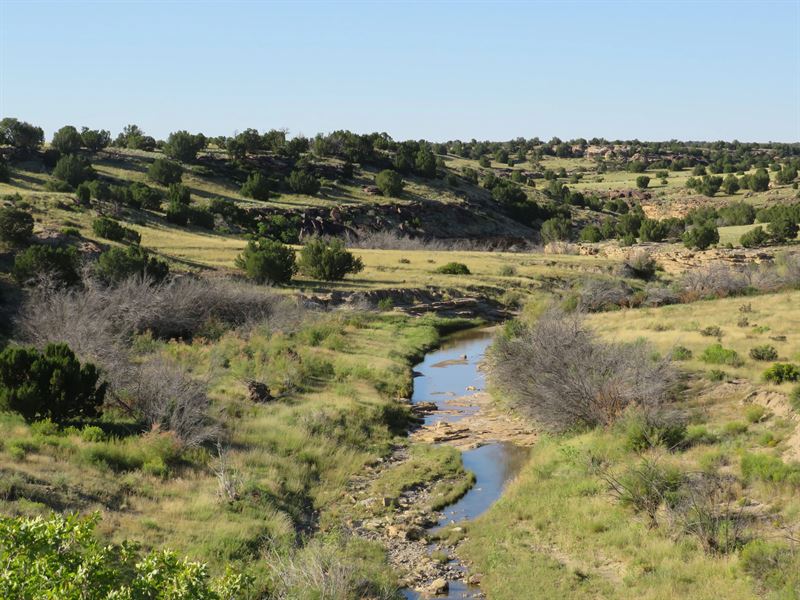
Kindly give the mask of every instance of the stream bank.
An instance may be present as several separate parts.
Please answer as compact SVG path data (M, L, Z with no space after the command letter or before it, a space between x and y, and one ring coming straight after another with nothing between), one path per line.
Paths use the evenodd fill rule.
M459 449L465 469L474 475L475 483L460 499L438 511L424 509L432 502L432 486L423 486L403 491L396 500L369 497L370 482L388 469L396 468L409 459L409 447L399 445L384 462L375 466L351 483L353 502L366 505L383 501L389 509L385 515L353 522L350 527L356 535L383 543L390 563L401 575L404 597L410 599L435 597L446 599L482 597L479 589L480 573L471 573L457 557L457 546L467 533L459 524L477 517L484 512L500 497L507 482L514 478L528 457L527 447L535 442L535 431L494 407L484 389L485 382L480 367L492 337L491 329L466 330L446 338L438 349L431 352L414 368L414 390L411 403L423 422L411 435L412 442L419 444L445 444Z

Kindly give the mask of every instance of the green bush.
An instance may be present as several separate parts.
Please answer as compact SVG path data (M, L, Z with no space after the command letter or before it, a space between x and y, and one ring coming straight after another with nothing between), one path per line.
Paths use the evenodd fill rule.
M65 285L74 285L80 281L78 270L78 258L77 251L73 248L60 248L40 245L30 247L16 255L12 272L15 279L20 283L25 283L43 276L53 277L56 281Z
M32 216L26 211L13 207L0 207L0 239L14 245L23 245L30 241L33 231L33 227L34 221Z
M100 514L87 517L54 513L47 517L0 517L0 540L13 542L0 544L0 561L4 569L0 582L0 597L22 599L97 600L108 598L135 600L224 600L246 597L252 581L247 576L229 574L222 578L212 580L205 565L189 561L168 550L154 550L143 556L135 544L127 542L122 546L107 545L94 533Z
M165 212L165 219L170 223L181 226L187 226L190 214L190 207L183 203L173 201L169 203Z
M740 244L746 248L754 248L762 246L767 243L769 239L768 235L761 226L757 226L743 234L740 238Z
M188 209L188 222L192 225L205 229L213 230L215 221L214 214L204 208L190 206Z
M663 466L654 461L645 459L637 465L631 466L617 478L612 479L612 489L621 505L630 507L637 512L643 512L648 516L652 524L656 524L656 518L659 510L665 499L675 494L683 481L683 473L673 466Z
M182 178L183 170L182 166L178 163L168 159L162 158L156 158L148 168L147 175L150 180L165 186L180 182Z
M687 429L684 423L670 415L634 410L629 412L618 422L617 427L621 431L624 441L624 445L627 450L639 452L659 446L672 450L677 448L683 444L686 437Z
M637 188L642 190L647 189L651 180L649 176L644 175L636 176L636 184Z
M146 276L156 281L162 281L169 274L169 267L166 262L150 256L147 250L137 245L122 248L116 247L101 254L97 261L96 272L99 277L109 283L117 283L133 276Z
M0 410L9 410L19 413L28 421L48 418L58 423L77 417L98 417L105 394L106 384L98 384L99 374L95 366L89 362L81 365L67 344L48 344L41 353L34 348L10 347L0 353Z
M290 189L296 193L300 194L315 195L321 187L319 179L311 173L303 169L297 169L292 171L287 180Z
M687 248L694 249L703 250L719 242L719 234L716 225L710 222L706 222L698 225L694 225L684 233L683 240L684 244Z
M80 150L82 143L81 137L77 130L74 126L68 125L61 128L54 133L51 145L54 148L61 154L73 154Z
M727 372L717 369L710 369L706 375L709 380L715 382L719 382L725 380L727 377Z
M107 437L104 431L100 427L87 425L83 427L80 434L81 438L85 441L94 443L106 441Z
M734 367L742 366L744 362L735 350L724 348L721 344L717 343L706 348L700 358L704 362L711 364L726 365Z
M115 220L107 217L99 217L93 221L92 226L93 232L100 237L114 241L129 241L133 243L139 243L141 236L138 232L132 229L125 227Z
M768 412L766 408L759 404L752 404L746 408L745 413L745 417L747 421L754 424L759 422L763 420L768 416Z
M83 182L94 178L94 171L88 161L81 157L71 154L65 156L58 160L52 173L55 178L73 187L77 186Z
M757 346L749 350L749 356L755 360L764 361L770 361L777 360L778 356L778 353L775 347L766 343L765 345Z
M270 195L270 183L267 177L263 174L259 172L254 172L249 174L245 182L241 188L241 194L246 197L258 200L267 200Z
M789 399L790 403L794 409L796 411L800 412L800 385L794 386L789 395Z
M187 131L178 131L170 133L163 148L164 154L178 161L185 162L191 162L195 160L199 151L205 146L206 141L204 136L191 134Z
M796 593L800 588L800 567L796 551L781 543L755 539L746 544L742 549L739 558L739 563L744 572L756 579L765 589L782 592L775 598L796 598Z
M187 206L191 204L191 195L189 189L185 186L179 183L174 183L169 185L166 195L167 202L171 204L182 204Z
M689 446L704 444L716 444L719 440L718 436L708 431L708 428L704 425L689 425L686 430L685 443Z
M579 236L580 240L584 242L593 243L601 242L604 238L603 234L599 227L595 225L588 225L581 229Z
M516 268L512 265L503 265L499 271L499 276L513 276L517 274Z
M683 346L678 345L673 348L671 352L671 360L682 361L689 360L692 358L693 354L691 350Z
M249 241L245 249L235 260L235 265L246 273L247 277L259 283L284 284L290 281L296 270L295 252L292 248L277 241L265 238Z
M436 273L452 275L470 275L470 270L465 264L456 262L452 262L439 266L435 271Z
M360 258L356 257L346 249L342 240L338 239L327 240L320 238L314 238L303 246L298 263L299 270L310 277L326 281L334 281L343 279L347 274L360 272L363 268L363 264Z
M794 364L788 363L775 363L764 372L762 376L764 380L773 383L780 384L786 382L793 382L800 381L800 367Z
M159 191L141 182L132 182L129 187L132 199L136 203L142 208L150 210L156 210L160 209L162 197Z
M569 239L570 231L570 222L566 219L562 217L555 217L547 220L543 222L540 233L542 240L545 244L558 241Z
M404 185L402 177L396 172L389 169L385 169L377 174L375 178L375 183L383 195L389 197L399 197L402 192Z
M800 463L784 463L780 458L767 454L743 453L740 464L742 475L747 481L755 479L775 483L787 483L794 486L800 486Z
M780 217L771 221L767 227L771 237L775 242L782 243L796 238L800 229L797 223L788 217Z

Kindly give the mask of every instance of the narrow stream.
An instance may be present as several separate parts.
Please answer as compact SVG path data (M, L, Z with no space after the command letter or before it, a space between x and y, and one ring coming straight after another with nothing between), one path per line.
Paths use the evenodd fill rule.
M478 368L491 341L491 333L485 330L471 330L448 337L439 349L428 354L422 362L416 366L412 403L435 402L439 410L425 418L426 426L440 421L455 422L478 411L478 407L468 401L469 396L483 389L485 383L483 373ZM492 443L461 453L465 468L476 475L476 483L462 498L442 511L443 516L432 531L453 523L476 518L488 509L501 495L506 483L518 473L528 455L527 449L508 443ZM449 592L437 598L448 599L481 598L480 589L459 581L450 581ZM404 598L414 600L423 597L413 590L403 590Z

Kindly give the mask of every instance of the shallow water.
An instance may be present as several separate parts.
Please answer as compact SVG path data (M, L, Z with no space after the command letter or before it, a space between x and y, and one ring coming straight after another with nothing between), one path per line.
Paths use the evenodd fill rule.
M414 369L417 375L414 381L413 403L426 402L435 402L441 412L426 416L425 425L440 421L455 422L478 411L478 407L469 403L468 398L485 386L484 375L479 368L485 352L491 341L491 333L485 330L472 330L447 338L439 349L430 353ZM501 495L506 483L518 473L528 455L527 449L505 442L488 444L461 453L465 468L476 475L476 483L462 498L442 511L443 516L432 531L452 523L476 518L488 509ZM478 588L456 581L451 581L448 594L437 598L453 600L482 597ZM403 590L404 599L415 600L422 597L412 590ZM467 390L471 385L475 390Z

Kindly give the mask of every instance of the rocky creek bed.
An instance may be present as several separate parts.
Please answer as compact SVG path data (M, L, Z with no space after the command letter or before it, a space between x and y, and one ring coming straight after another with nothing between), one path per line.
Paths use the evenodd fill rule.
M467 534L459 524L478 517L499 498L507 482L517 474L528 454L527 449L535 440L535 431L492 406L483 390L484 378L480 368L484 353L491 342L491 331L483 329L460 333L448 338L439 349L430 353L415 368L415 385L411 402L422 423L412 434L412 440L419 443L450 444L461 450L464 467L475 475L475 483L459 500L439 511L430 511L432 485L404 491L397 499L371 497L369 484L384 471L398 466L410 458L407 446L398 446L385 461L373 466L350 484L351 501L368 508L377 502L386 514L350 523L352 532L361 537L381 542L386 549L390 564L401 574L404 598L482 598L479 586L481 574L473 571L458 558L458 544Z

